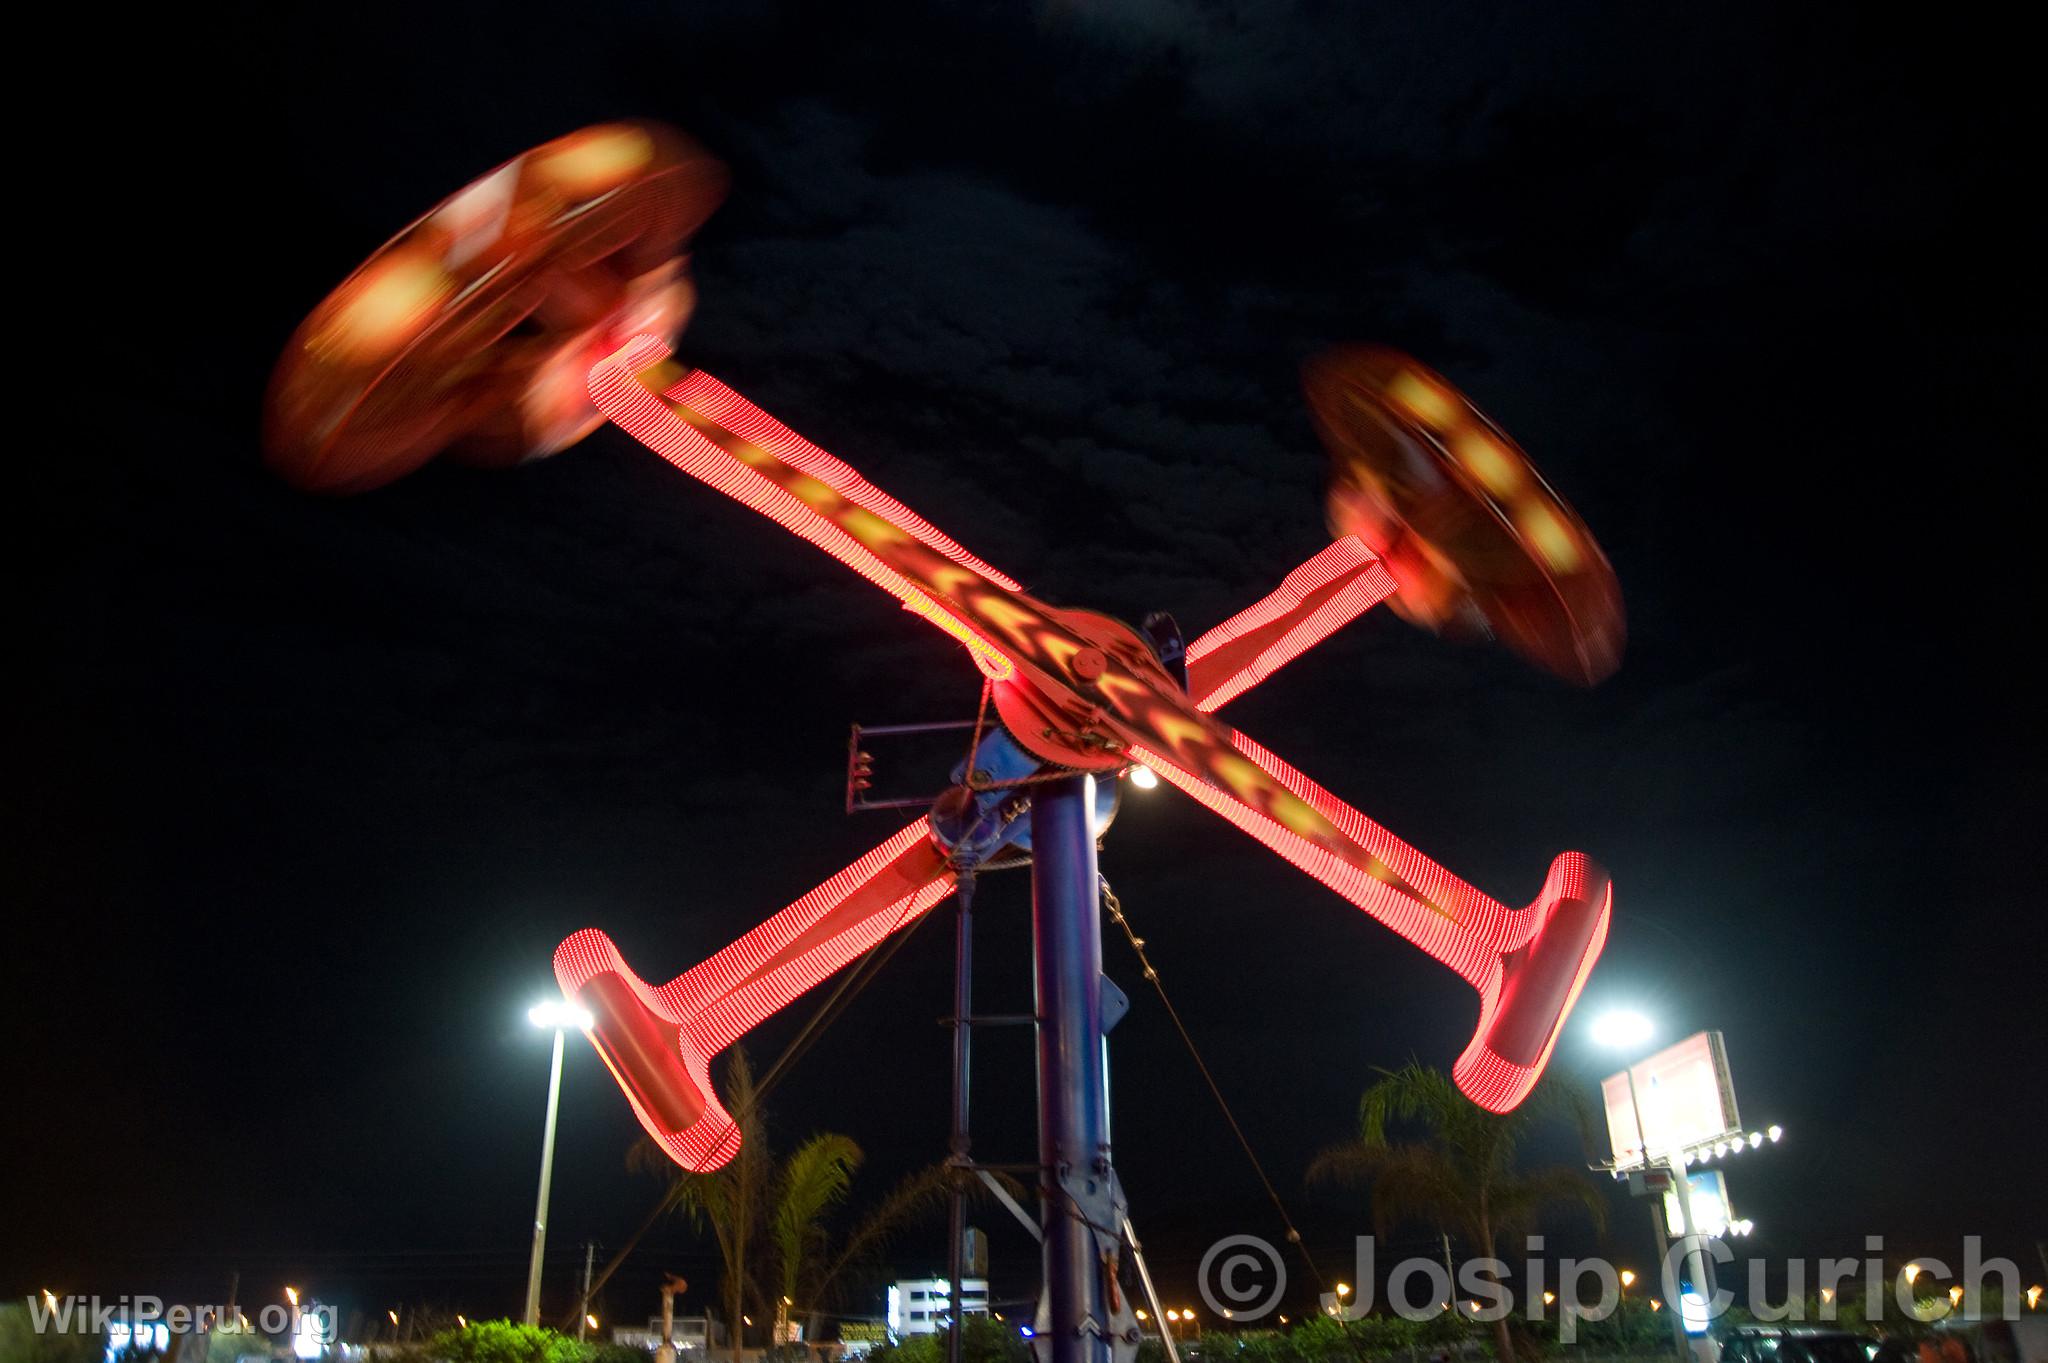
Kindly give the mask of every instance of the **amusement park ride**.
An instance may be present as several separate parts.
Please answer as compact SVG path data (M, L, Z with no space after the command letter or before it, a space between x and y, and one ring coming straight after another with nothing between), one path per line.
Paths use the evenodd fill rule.
M684 246L725 192L723 168L677 132L646 122L589 128L526 153L466 187L394 238L320 304L286 346L267 401L266 450L277 473L306 490L347 493L385 484L440 454L493 467L563 450L608 419L676 467L823 549L963 646L983 677L983 710L967 757L930 811L718 953L661 986L643 981L600 930L574 933L554 955L560 986L595 1017L588 1033L647 1131L684 1169L712 1170L734 1157L741 1131L710 1083L708 1061L763 1020L959 890L963 965L969 950L965 906L977 868L1029 859L1032 868L1044 1290L1036 1340L1054 1363L1129 1359L1139 1335L1117 1268L1135 1242L1111 1162L1105 1036L1125 1002L1102 976L1097 845L1122 780L1156 773L1457 973L1478 992L1478 1026L1453 1069L1458 1087L1485 1109L1509 1111L1531 1091L1606 937L1612 892L1606 875L1581 853L1559 854L1530 905L1512 910L1446 871L1213 714L1379 601L1433 631L1495 637L1546 670L1591 685L1619 664L1624 616L1613 572L1586 529L1505 434L1436 373L1387 349L1343 348L1309 365L1306 393L1335 467L1327 506L1335 542L1286 576L1272 594L1186 645L1169 615L1132 627L1100 613L1048 605L718 380L670 357L693 303ZM966 1170L965 970L956 996L955 1161ZM849 803L863 784L864 753L850 758Z

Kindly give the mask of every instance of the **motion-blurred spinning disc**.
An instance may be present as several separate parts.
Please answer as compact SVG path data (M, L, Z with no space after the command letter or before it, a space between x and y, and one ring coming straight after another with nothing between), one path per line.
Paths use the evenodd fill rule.
M727 176L719 163L677 131L646 121L588 127L527 152L472 183L400 233L329 295L294 333L273 375L266 410L265 446L271 466L290 483L309 490L343 492L373 488L413 470L444 450L473 464L504 465L557 452L602 423L584 387L589 367L638 333L675 339L695 301L685 270L684 244L723 198Z
M1458 635L1490 634L1539 666L1579 684L1593 685L1618 667L1625 639L1624 609L1614 572L1582 521L1539 475L1517 444L1441 376L1398 352L1378 347L1345 347L1316 358L1305 369L1304 385L1319 431L1334 463L1327 508L1333 534L1355 534L1386 561L1400 588L1387 603L1404 617L1437 632Z

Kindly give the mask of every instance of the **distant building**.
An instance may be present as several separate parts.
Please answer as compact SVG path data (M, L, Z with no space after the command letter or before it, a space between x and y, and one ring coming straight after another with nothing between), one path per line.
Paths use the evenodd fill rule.
M887 1321L890 1332L899 1338L938 1333L949 1314L951 1285L947 1277L900 1280L887 1289ZM962 1284L962 1314L989 1314L989 1286L986 1278L964 1278Z
M704 1358L711 1347L724 1345L724 1332L722 1328L715 1329L707 1316L676 1316L673 1321L672 1337L679 1359ZM616 1326L612 1331L612 1341L617 1344L642 1348L652 1353L659 1347L661 1340L661 1320L658 1315L650 1318L647 1328Z

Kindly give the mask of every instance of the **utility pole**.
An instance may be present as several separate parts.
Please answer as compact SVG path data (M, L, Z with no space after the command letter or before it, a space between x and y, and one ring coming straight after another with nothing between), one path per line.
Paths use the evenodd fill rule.
M590 1316L590 1301L595 1249L594 1242L586 1242L586 1251L577 1327L577 1337L580 1342L586 1338L587 1327Z

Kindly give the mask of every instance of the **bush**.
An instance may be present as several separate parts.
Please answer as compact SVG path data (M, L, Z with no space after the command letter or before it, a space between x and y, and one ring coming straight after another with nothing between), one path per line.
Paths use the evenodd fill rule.
M550 1329L500 1320L476 1322L467 1327L444 1331L429 1342L423 1351L428 1357L448 1363L588 1363L593 1350L589 1345ZM646 1357L637 1351L633 1351L635 1359Z
M54 1326L42 1332L36 1331L30 1306L21 1302L0 1304L0 1359L8 1363L97 1363L105 1350L101 1335L85 1332L59 1332Z
M962 1363L1031 1363L1030 1348L1015 1327L982 1315L971 1315L966 1318L961 1347ZM871 1363L946 1363L946 1336L942 1333L910 1336L897 1345L875 1349L868 1356Z

